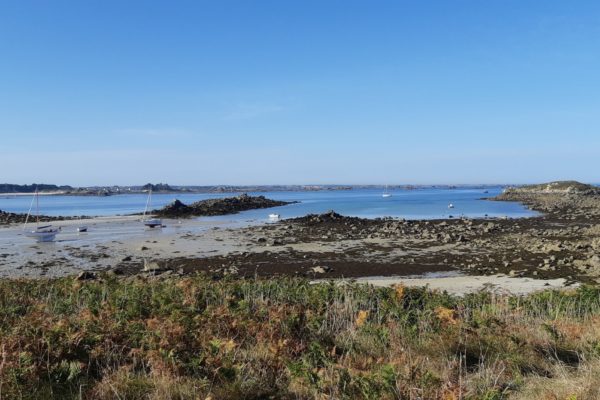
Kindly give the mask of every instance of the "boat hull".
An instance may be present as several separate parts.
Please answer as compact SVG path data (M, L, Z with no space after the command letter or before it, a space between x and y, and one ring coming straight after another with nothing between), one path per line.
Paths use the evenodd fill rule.
M56 236L58 232L58 229L50 229L52 230L36 231L31 231L26 233L26 237L27 236L34 239L39 242L50 242L54 241Z
M162 221L159 219L146 219L148 220L143 220L143 224L148 227L151 228L162 227Z

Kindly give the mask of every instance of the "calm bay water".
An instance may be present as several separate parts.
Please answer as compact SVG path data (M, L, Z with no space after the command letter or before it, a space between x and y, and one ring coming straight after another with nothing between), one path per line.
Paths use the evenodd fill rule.
M488 188L488 194L481 189L427 189L391 191L392 197L383 199L381 190L369 189L361 189L341 191L289 192L272 192L248 193L254 195L263 195L272 199L301 202L296 204L264 210L253 210L224 217L211 217L241 222L245 221L266 219L269 213L277 212L284 218L303 216L310 213L320 213L332 210L344 215L374 218L387 216L411 219L428 219L465 216L470 217L500 217L505 216L513 218L532 216L536 214L518 203L500 202L479 200L483 197L492 197L500 193L502 188ZM78 215L101 216L120 215L143 212L146 202L147 196L143 194L126 194L105 197L85 196L40 196L40 213L46 215L74 216ZM228 197L236 195L231 193L225 194L153 194L152 199L152 208L160 208L177 198L185 203L206 199ZM0 210L19 213L27 212L31 203L31 196L1 196L0 201ZM454 209L447 208L450 203L454 205Z

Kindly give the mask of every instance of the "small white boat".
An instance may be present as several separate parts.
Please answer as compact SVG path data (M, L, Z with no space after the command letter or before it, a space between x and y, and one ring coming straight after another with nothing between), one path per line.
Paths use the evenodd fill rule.
M453 209L454 207L454 206L451 202L448 206L449 209Z
M60 228L54 228L50 225L39 226L39 194L36 187L36 189L29 211L28 211L24 225L25 235L36 240L38 242L51 242L55 240L56 235L60 232ZM30 216L34 201L35 201L36 205L36 229L28 231L25 228L27 225L29 217Z
M54 241L57 234L59 233L60 229L54 228L50 224L45 226L40 226L35 228L37 229L29 231L24 234L29 237L34 239L39 242L50 242Z
M86 232L88 231L88 227L86 226L81 226L77 227L77 232L81 233Z
M142 221L145 226L150 228L161 227L162 227L162 220L158 218L146 218L146 215L151 205L151 201L152 191L150 188L146 204L146 207L143 214Z
M388 198L392 196L391 192L390 194L388 190L388 185L386 185L384 191L382 195L383 198Z
M272 220L279 220L280 218L280 214L272 213L273 214L269 214L269 219Z

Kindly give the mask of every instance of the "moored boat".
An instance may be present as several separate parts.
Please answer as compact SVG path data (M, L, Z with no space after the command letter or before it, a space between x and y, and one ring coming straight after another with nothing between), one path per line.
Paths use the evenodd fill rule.
M391 192L390 194L388 190L388 185L386 184L384 191L382 195L383 198L388 198L392 196Z
M39 242L51 242L55 240L56 235L60 232L60 228L55 228L51 225L39 226L39 194L36 187L33 199L24 224L25 236L32 238ZM25 230L30 216L34 201L36 205L36 228L33 230Z
M146 215L149 210L149 208L151 205L152 190L150 188L146 204L146 207L143 214L142 221L145 226L151 228L162 227L162 220L158 218L146 218Z

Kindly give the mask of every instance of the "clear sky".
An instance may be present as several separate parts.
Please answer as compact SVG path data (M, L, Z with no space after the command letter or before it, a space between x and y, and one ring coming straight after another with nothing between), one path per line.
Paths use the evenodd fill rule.
M600 182L600 1L453 0L431 1L272 0L208 1L60 1L4 0L0 2L0 182L21 183L41 182L78 185L139 184L151 181L175 184L444 183L519 183L571 178L589 182Z

